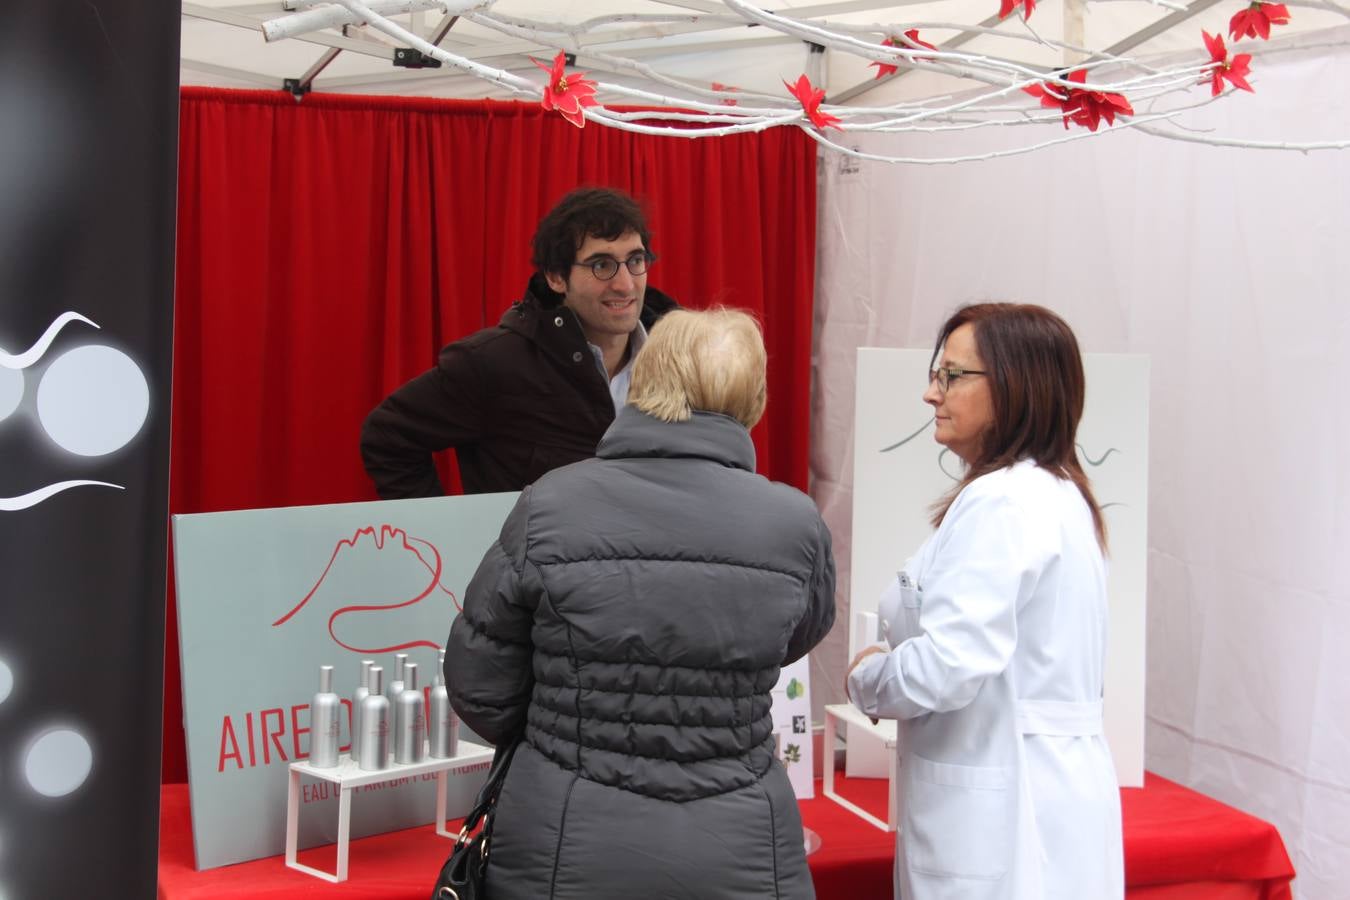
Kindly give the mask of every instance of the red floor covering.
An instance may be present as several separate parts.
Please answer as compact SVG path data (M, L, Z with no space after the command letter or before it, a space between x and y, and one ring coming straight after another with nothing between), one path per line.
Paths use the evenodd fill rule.
M1122 789L1128 900L1289 900L1293 867L1274 826L1150 773L1143 789ZM436 873L450 847L450 840L437 836L430 825L353 841L350 847L348 881L334 885L285 867L281 856L200 872L194 870L187 787L167 784L162 788L159 897L169 900L318 897L381 900L426 900ZM822 847L808 857L819 900L853 900L890 896L894 835L878 830L819 794L801 804L803 823L822 837ZM843 777L837 780L838 792L880 816L885 816L886 782ZM336 849L331 845L300 852L300 862L332 872Z

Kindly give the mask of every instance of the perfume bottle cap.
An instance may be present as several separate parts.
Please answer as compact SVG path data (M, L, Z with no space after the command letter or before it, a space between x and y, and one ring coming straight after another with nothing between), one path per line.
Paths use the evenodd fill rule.
M409 655L402 653L395 655L395 667L394 674L395 680L405 680L405 666Z
M361 661L361 672L359 686L368 688L369 684L369 671L375 664L374 660L365 659Z
M378 695L382 693L383 685L383 669L379 666L372 666L369 675L369 691L371 695Z
M405 690L417 690L417 663L407 662L404 666L404 672Z
M333 666L329 665L324 665L320 667L320 693L329 693L332 691L333 677Z

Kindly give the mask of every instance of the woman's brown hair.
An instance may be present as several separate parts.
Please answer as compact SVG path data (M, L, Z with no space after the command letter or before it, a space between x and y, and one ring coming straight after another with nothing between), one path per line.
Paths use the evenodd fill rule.
M933 525L939 525L958 493L977 478L1027 459L1049 472L1074 483L1090 508L1099 545L1106 550L1106 526L1076 452L1076 431L1084 408L1085 378L1077 340L1066 321L1038 304L980 303L960 308L941 328L930 364L931 369L951 333L969 323L991 393L994 420L982 437L980 449L960 483L934 505Z

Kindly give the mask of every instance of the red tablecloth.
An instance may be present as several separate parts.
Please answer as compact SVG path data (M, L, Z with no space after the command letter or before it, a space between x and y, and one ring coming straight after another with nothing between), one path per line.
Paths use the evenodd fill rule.
M1294 870L1274 826L1150 773L1143 789L1122 790L1127 888L1130 900L1287 900ZM187 787L181 784L163 786L158 895L167 900L209 900L245 897L256 900L304 897L427 900L431 883L452 843L427 826L352 841L349 857L349 880L335 885L287 868L280 856L201 872L194 870ZM884 898L890 895L894 835L878 830L819 794L801 804L803 822L824 841L808 859L820 900ZM884 817L886 782L841 777L835 783L841 794ZM332 872L336 851L332 845L300 852L300 862Z
M1131 900L1289 900L1294 869L1276 829L1270 824L1161 777L1146 772L1144 788L1122 790L1127 897ZM864 822L818 793L816 799L802 803L803 824L822 836L823 845L809 860L820 900L834 898L887 897L891 889L894 837ZM846 778L836 775L836 791L884 820L888 784L883 780Z

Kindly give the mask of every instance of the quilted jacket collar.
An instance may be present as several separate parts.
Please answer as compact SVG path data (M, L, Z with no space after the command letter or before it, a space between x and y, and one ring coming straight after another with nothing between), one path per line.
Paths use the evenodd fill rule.
M734 418L718 413L695 411L689 421L670 423L652 417L630 405L622 410L599 444L596 455L601 458L703 458L731 467L754 471L756 456L749 432Z

